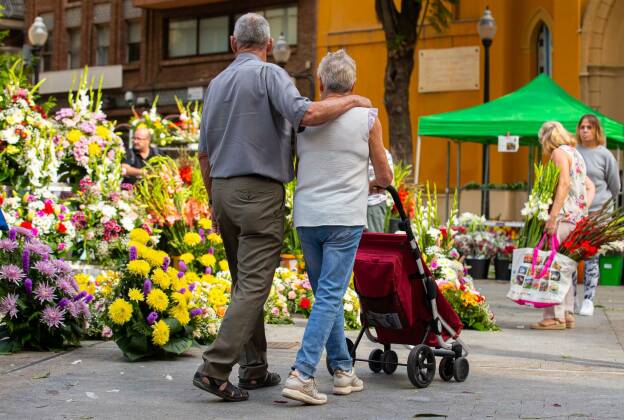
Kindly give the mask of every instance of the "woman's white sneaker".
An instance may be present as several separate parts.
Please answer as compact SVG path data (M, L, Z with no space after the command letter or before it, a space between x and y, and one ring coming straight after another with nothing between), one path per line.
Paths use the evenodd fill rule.
M363 381L356 376L354 369L352 369L351 372L347 372L340 370L335 370L333 378L333 394L340 395L348 395L354 392L362 391L364 386Z
M592 316L594 313L594 305L592 301L588 299L585 299L579 312L579 315L586 316Z
M294 400L313 405L321 405L327 403L327 395L319 392L315 382L313 378L305 379L301 378L298 372L294 369L290 374L282 391L282 396Z

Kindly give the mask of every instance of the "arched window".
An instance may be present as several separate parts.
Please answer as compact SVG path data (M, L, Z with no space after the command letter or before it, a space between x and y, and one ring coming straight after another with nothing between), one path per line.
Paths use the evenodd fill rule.
M537 58L536 56L537 72L538 75L544 73L552 77L552 40L551 33L548 27L545 23L541 23L536 38L536 48Z

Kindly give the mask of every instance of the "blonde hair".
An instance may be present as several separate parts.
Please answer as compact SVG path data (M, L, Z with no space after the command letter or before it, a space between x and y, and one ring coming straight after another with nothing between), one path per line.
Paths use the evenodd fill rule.
M549 157L551 156L552 152L560 146L565 145L576 147L576 139L564 128L562 124L556 121L546 121L541 127L538 134L539 140L543 148L543 155Z
M604 132L599 120L595 115L591 114L584 114L580 119L577 125L576 130L576 138L578 142L582 144L580 134L580 127L585 119L593 128L595 133L595 140L598 145L604 146L606 143Z

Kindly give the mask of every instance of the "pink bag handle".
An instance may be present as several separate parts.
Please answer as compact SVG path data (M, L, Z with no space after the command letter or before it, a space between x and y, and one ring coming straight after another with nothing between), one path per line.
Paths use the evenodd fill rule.
M540 273L534 276L534 279L539 279L543 278L550 267L553 261L556 256L559 245L556 235L551 235L551 252L542 269ZM538 255L539 250L542 248L545 239L548 235L548 233L544 233L540 241L533 251L533 255L530 273L534 273L536 262Z

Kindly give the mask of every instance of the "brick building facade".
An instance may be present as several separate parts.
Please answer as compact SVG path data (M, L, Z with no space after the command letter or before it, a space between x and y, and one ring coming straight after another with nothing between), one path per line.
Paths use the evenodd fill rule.
M44 49L42 77L71 69L78 69L87 65L116 68L122 71L121 86L104 90L105 111L112 117L122 121L130 115L130 108L125 98L127 92L132 92L138 103L150 103L158 95L159 110L164 114L176 112L174 96L184 101L197 96L198 91L231 62L233 55L230 51L228 36L232 33L235 20L240 14L251 11L263 13L272 25L272 35L276 40L282 30L292 48L292 56L285 68L292 73L302 73L307 67L314 68L316 40L316 0L248 0L226 1L202 0L26 0L25 31L36 16L42 16L51 34ZM309 95L309 84L304 80L297 80L302 94ZM62 101L65 94L54 94Z

